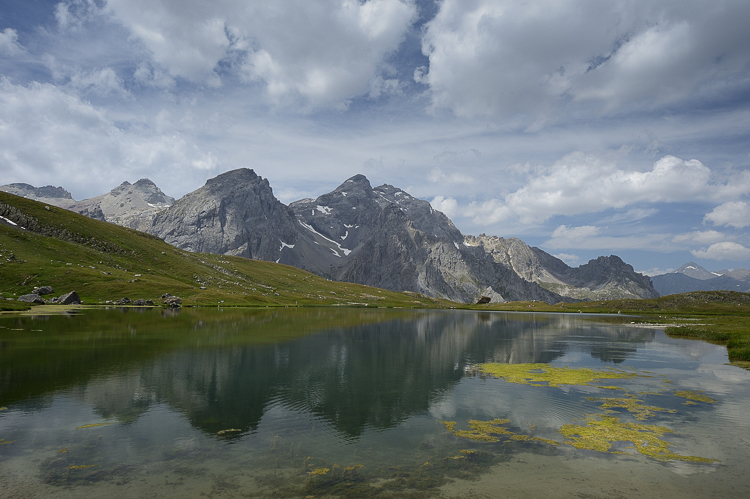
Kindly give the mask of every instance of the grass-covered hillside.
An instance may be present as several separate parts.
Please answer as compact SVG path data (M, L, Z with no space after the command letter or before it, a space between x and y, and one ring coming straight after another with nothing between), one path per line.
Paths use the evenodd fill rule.
M125 298L151 300L160 305L163 293L181 297L184 306L232 306L337 305L389 307L438 307L456 305L413 293L398 293L355 284L333 282L290 266L221 255L190 253L176 248L151 235L85 217L63 209L0 192L0 310L17 310L28 308L27 304L6 300L31 292L35 286L53 286L55 297L74 289L86 304L100 304Z

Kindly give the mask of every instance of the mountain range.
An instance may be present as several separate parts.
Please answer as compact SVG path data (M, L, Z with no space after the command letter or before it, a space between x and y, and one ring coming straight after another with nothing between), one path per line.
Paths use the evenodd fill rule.
M709 271L694 262L688 262L676 270L669 273L653 276L652 281L655 288L661 295L668 295L696 291L707 291L726 290L744 292L750 292L750 271L743 268L732 270L723 270L716 272Z
M490 236L464 236L444 214L432 208L429 202L415 198L399 188L386 184L373 188L365 175L355 175L330 192L315 199L304 199L285 205L276 198L269 183L252 170L244 168L227 172L208 180L204 186L174 201L147 178L132 184L125 182L107 194L77 202L64 188L49 186L36 188L27 184L2 185L1 190L65 208L91 217L148 232L183 250L232 255L293 265L329 279L363 284L398 291L411 291L460 302L497 302L523 300L539 300L553 303L586 299L648 298L659 296L648 277L637 273L617 256L602 256L575 269L538 248L530 247L519 239Z

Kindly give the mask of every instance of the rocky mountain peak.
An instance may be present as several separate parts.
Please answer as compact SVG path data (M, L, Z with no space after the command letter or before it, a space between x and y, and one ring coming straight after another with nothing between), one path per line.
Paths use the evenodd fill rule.
M356 190L362 190L371 191L372 189L371 185L367 177L361 174L358 174L351 177L345 181L333 191L335 192L339 191Z
M204 186L186 195L169 208L155 217L149 232L180 248L196 252L207 252L234 255L263 260L278 261L285 247L295 247L298 233L292 211L276 199L267 180L259 176L251 169L243 168L230 171L208 180Z
M239 184L254 183L259 180L264 181L266 185L270 186L266 180L256 174L253 169L244 168L240 168L223 173L213 178L207 180L205 186L212 189L232 189Z
M31 199L50 203L59 206L66 201L74 202L71 193L61 187L57 187L49 185L38 188L26 183L14 183L9 185L0 186L0 190L6 192Z
M678 269L673 272L683 274L696 279L705 280L711 279L719 276L722 274L708 271L705 268L694 262L688 262L683 265Z

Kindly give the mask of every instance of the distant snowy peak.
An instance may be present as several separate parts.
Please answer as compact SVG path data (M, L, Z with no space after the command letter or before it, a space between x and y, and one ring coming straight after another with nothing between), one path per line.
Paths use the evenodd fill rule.
M711 272L694 262L688 262L681 266L681 267L674 271L674 273L678 273L686 275L695 279L706 280L721 276L722 274Z

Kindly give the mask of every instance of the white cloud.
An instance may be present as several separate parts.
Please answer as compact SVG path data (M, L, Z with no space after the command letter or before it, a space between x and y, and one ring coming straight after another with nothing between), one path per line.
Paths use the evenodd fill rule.
M422 44L423 53L429 57L429 67L415 70L414 80L430 85L433 107L450 109L459 116L524 116L528 123L539 122L573 105L594 105L605 111L636 105L650 107L685 99L717 94L729 88L743 88L747 82L747 68L750 61L750 35L744 20L750 17L750 6L745 0L736 0L713 4L700 0L635 0L598 3L585 0L539 0L531 4L522 0L443 0L437 15L425 27Z
M684 234L677 235L673 237L672 241L676 243L687 243L706 244L710 244L724 240L727 238L724 234L713 230L706 231L696 231Z
M445 198L442 196L437 196L429 202L434 209L443 213L450 218L452 218L458 215L458 205L456 200L452 198Z
M100 95L113 95L126 98L131 97L131 94L124 88L122 79L110 68L105 68L99 71L75 73L70 78L69 85L81 91L94 93Z
M48 185L52 179L64 179L65 187L75 194L85 189L87 195L97 195L107 191L127 178L149 177L158 182L163 179L162 187L166 189L190 180L191 172L200 169L217 169L218 161L211 153L200 149L189 139L177 131L161 134L156 133L144 123L123 129L117 126L108 116L106 112L51 84L33 83L27 86L15 85L6 78L0 78L0 150L0 166L4 182L24 182L36 185ZM179 172L176 179L173 172Z
M175 80L164 71L159 68L154 68L145 62L141 62L133 75L136 81L141 85L151 87L167 89L175 87Z
M433 183L448 184L471 184L475 182L474 178L462 172L456 172L447 174L443 172L443 170L439 168L434 168L428 176L428 180Z
M24 52L24 48L18 43L18 35L16 30L7 27L4 31L0 31L0 54L3 53L10 56L16 56Z
M732 242L720 242L709 245L709 247L701 250L694 250L690 252L697 258L702 258L714 260L720 260L741 261L750 259L750 249L740 244Z
M587 240L599 235L601 231L601 227L591 226L569 227L565 225L560 225L552 233L552 239L558 247L575 247L581 240Z
M57 23L61 30L68 31L80 31L85 23L92 20L101 14L101 10L95 0L63 0L56 4L54 13Z
M666 236L662 234L640 234L624 236L619 235L611 236L606 233L608 228L588 225L576 227L561 225L554 230L550 239L545 242L543 246L554 249L614 250L620 251L627 249L647 249L653 251L665 251L671 249L666 240Z
M570 266L577 266L580 261L580 257L574 254L560 253L553 255L553 256L563 261Z
M648 270L643 271L639 270L636 270L636 272L652 277L657 275L661 275L666 274L672 272L674 272L674 268L665 269L657 268L656 267Z
M491 225L509 219L512 215L511 210L501 202L495 199L491 199L480 203L472 202L461 210L461 215L472 219L472 223L481 226Z
M750 226L750 205L742 200L735 202L727 202L713 209L710 213L706 214L703 220L705 222L711 222L716 225L731 226L738 228L742 228Z
M368 96L372 99L376 99L382 95L395 94L402 94L401 84L398 79L393 78L391 79L385 79L380 75L376 75L370 82L370 88Z
M625 170L617 168L613 163L579 153L572 153L539 174L534 176L526 186L507 196L506 203L526 223L543 221L554 215L572 215L602 211L609 208L621 208L638 202L667 202L686 201L707 196L711 170L696 159L687 161L673 156L666 156L656 162L650 171Z
M131 94L124 86L123 81L112 68L107 67L98 70L84 71L79 67L59 62L57 58L46 53L42 60L50 71L55 82L64 85L77 92L105 96L114 96L122 98L132 98Z
M306 0L275 0L272 4L239 0L109 0L106 7L112 16L124 25L151 52L154 64L167 69L170 75L198 83L216 86L222 83L221 71L239 71L248 81L261 83L268 98L275 104L303 103L307 107L346 108L352 98L363 95L378 96L399 91L399 80L383 77L380 73L386 58L396 50L416 16L416 7L411 0L324 0L313 2Z

